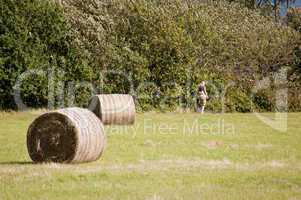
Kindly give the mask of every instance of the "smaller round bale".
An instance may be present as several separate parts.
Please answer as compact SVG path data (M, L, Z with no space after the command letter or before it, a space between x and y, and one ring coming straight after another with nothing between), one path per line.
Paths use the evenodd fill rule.
M97 160L102 154L105 144L105 137L103 124L101 122L93 113L86 109L76 108L69 108L55 111L49 112L40 116L30 125L27 135L27 146L30 157L35 162L47 162L70 163L74 163L91 162Z
M135 110L135 105L133 97L131 95L117 94L112 94L110 95L99 95L93 96L90 100L89 106L89 110L93 112L100 118L104 125L130 125L134 124L136 111Z

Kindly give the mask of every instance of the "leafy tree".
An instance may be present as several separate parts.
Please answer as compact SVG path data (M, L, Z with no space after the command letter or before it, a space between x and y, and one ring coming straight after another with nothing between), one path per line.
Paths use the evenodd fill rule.
M0 109L9 109L16 108L14 97L14 85L16 85L18 79L23 79L20 91L22 98L28 106L35 107L39 107L46 106L48 101L48 77L50 69L56 71L61 70L66 72L65 76L56 78L54 84L60 81L64 83L70 80L80 79L87 76L85 68L81 63L79 55L71 45L72 36L70 31L70 27L65 19L62 9L57 5L51 1L37 0L0 0L1 9L0 16ZM25 72L29 72L29 70L34 70L44 72L43 75L36 73L25 78L20 77Z
M138 0L130 1L124 0L92 1L85 2L74 0L62 2L71 24L77 35L78 46L88 52L95 74L108 69L114 69L129 73L133 79L135 91L141 82L147 81L155 84L136 93L139 105L143 110L155 107L154 102L140 98L140 96L149 95L160 91L160 98L175 97L166 102L168 107L176 106L177 97L182 97L185 104L192 105L192 95L195 91L196 86L202 79L211 80L212 84L222 87L231 81L236 82L236 86L227 95L227 110L250 111L249 96L255 79L259 79L293 62L293 51L299 36L290 29L273 22L270 18L262 16L256 11L246 9L236 4L228 4L222 1L215 1L208 3L197 1L172 0L166 1L156 0ZM104 83L103 92L129 92L127 81L120 78L109 77ZM221 107L219 99L213 99L209 105L213 110L217 110ZM267 92L262 96L273 105L272 100L267 98ZM95 76L95 82L99 82L99 76ZM272 109L272 105L263 109ZM215 88L211 88L212 93Z

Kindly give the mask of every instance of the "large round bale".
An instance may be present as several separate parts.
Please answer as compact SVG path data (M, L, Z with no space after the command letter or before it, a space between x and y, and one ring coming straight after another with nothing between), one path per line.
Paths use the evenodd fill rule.
M89 109L93 112L100 118L104 125L130 125L134 124L135 120L135 105L133 97L131 95L117 94L112 94L110 95L97 95L92 97L89 104Z
M95 161L100 157L104 149L105 143L105 137L103 124L101 122L92 112L86 109L76 108L70 108L49 112L42 115L36 119L34 121L29 127L27 135L27 146L30 157L35 162L48 162L71 163L78 163Z

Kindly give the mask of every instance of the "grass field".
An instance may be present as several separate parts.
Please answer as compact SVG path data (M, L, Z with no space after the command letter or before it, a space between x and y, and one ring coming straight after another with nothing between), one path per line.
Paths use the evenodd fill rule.
M288 123L288 131L284 133L274 130L260 121L252 114L227 114L221 115L207 114L203 116L196 114L139 114L135 127L107 127L107 147L102 159L94 163L75 165L45 164L37 165L31 163L26 150L26 133L28 125L39 113L34 111L25 113L0 113L0 200L14 200L18 199L27 200L54 200L58 199L71 200L139 199L152 200L175 199L185 200L214 199L251 199L266 200L301 199L301 113L295 113L289 114Z

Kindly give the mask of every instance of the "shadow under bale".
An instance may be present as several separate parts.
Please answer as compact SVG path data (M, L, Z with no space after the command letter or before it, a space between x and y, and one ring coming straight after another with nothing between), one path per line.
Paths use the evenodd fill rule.
M103 124L93 113L88 110L79 108L68 108L55 111L44 114L37 118L29 127L27 135L27 146L30 157L35 162L47 162L70 163L78 163L95 161L101 156L105 145L105 137Z
M0 162L0 165L34 165L35 163L27 161L9 161L5 162Z

